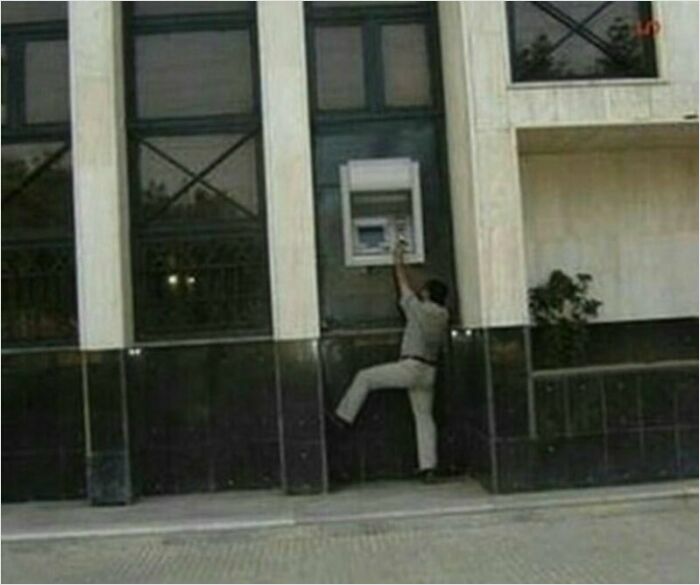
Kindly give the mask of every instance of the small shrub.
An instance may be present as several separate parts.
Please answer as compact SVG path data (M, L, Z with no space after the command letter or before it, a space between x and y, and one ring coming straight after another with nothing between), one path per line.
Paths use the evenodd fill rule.
M587 326L589 319L597 317L602 301L589 297L588 288L593 279L590 274L580 273L573 278L560 270L554 270L544 284L529 289L529 306L535 325L542 328L543 356L546 367L560 367L580 364L584 358L589 336Z

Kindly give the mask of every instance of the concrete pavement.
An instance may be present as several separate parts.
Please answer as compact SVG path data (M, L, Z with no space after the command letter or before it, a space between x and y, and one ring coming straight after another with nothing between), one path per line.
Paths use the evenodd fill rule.
M324 496L290 497L270 492L235 492L145 499L134 506L121 508L92 508L82 503L58 503L3 505L2 574L3 582L538 582L698 582L698 532L697 481L500 496L489 495L468 479L431 487L407 481L372 484Z

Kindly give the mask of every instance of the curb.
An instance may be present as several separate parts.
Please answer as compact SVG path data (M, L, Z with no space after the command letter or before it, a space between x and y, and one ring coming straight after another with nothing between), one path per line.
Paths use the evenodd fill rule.
M682 488L638 493L555 498L546 499L542 498L531 501L493 502L468 506L458 506L410 511L392 511L372 513L364 513L330 516L311 516L297 520L294 525L316 525L362 521L395 520L417 519L430 517L508 513L522 511L530 511L606 505L634 504L658 500L666 500L692 498L697 498L699 493L698 487L684 487Z
M668 489L616 494L592 494L581 496L545 497L542 493L501 496L492 496L493 500L486 503L406 511L402 510L351 514L325 515L303 514L297 517L291 515L273 519L217 521L149 525L138 527L89 528L76 530L34 531L0 536L2 544L73 539L136 536L154 536L190 533L241 532L267 529L333 525L357 522L396 521L429 518L465 516L483 516L489 514L504 514L516 512L576 508L588 506L608 506L624 504L632 505L647 502L691 498L698 499L699 489L696 485ZM509 497L510 501L498 500Z

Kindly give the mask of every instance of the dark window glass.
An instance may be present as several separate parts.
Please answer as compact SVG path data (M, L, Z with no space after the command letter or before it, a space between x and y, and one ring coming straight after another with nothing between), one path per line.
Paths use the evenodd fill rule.
M1 97L2 100L1 109L2 124L5 125L7 114L7 94L9 87L8 80L9 82L9 73L6 49L5 45L2 45L1 54L1 80L2 78Z
M420 164L426 258L424 269L452 284L452 257L449 224L449 195L443 180L446 175L440 89L440 53L434 46L437 24L437 3L357 2L306 2L306 22L309 33L309 61L314 67L310 76L311 90L317 97L324 87L319 71L319 63L328 63L328 55L341 54L326 67L336 80L339 91L347 91L345 84L350 76L362 83L362 99L350 103L354 106L330 111L317 102L313 113L313 143L317 255L321 325L323 332L358 330L402 326L402 317L396 305L391 267L377 267L367 271L345 266L343 239L343 214L339 168L350 160L407 157ZM369 195L382 195L379 213L390 214L406 204L405 192L377 192ZM351 197L354 214L369 214L364 194ZM349 45L357 72L349 75L349 50L345 45ZM370 228L364 235L372 243L378 234ZM346 40L350 34L355 41L351 44Z
M250 33L244 30L231 30L145 35L137 37L136 44L137 100L139 115L144 118L161 117L215 115L251 111L253 104Z
M77 312L73 231L72 192L72 173L70 149L68 58L67 57L66 2L2 2L2 56L3 132L2 159L2 342L11 345L43 345L49 343L75 343L77 336ZM42 127L39 140L32 125L49 124Z
M513 81L544 81L549 80L636 77L653 77L657 76L654 43L654 27L650 2L508 2Z
M2 338L5 343L39 343L50 340L69 339L75 335L75 281L74 252L72 237L72 188L70 156L65 145L58 143L37 143L39 144L2 145L2 301Z
M232 333L259 332L269 326L265 317L269 311L267 295L266 247L264 231L239 229L206 237L181 232L176 235L144 237L139 245L137 263L140 268L136 285L139 317L138 325L140 337L196 335L215 335L228 331Z
M210 13L233 12L249 10L251 5L247 2L229 1L224 0L220 1L166 1L146 1L134 2L134 13L139 16L146 15L191 14L202 13Z
M255 15L250 3L170 2L143 2L127 8L127 19L134 58L126 62L135 86L128 91L130 119L133 287L134 291L136 336L140 339L204 337L269 333L270 327L268 268L260 154L254 44ZM177 14L196 13L197 17L181 18ZM221 11L237 11L231 16L222 16Z
M26 119L27 123L44 123L66 121L70 118L69 110L68 43L64 40L56 40L27 43L25 47Z
M431 93L428 52L425 26L420 24L407 24L405 25L389 25L382 27L382 44L385 86L385 101L388 106L425 106L431 104Z
M310 2L311 8L349 8L358 7L365 8L369 6L374 7L382 7L387 6L393 8L399 5L416 5L421 3L419 2L378 1L371 1L367 0L357 1L321 1L316 0Z
M200 181L193 180L191 173L200 171L241 139L240 135L207 135L191 137L158 138L147 141L171 159L183 163L176 166L146 146L141 145L141 195L142 215L147 222L192 225L196 222L216 223L240 220L256 220L262 211L258 199L257 180L256 139L248 140L217 166ZM168 207L168 200L177 196Z
M342 109L355 109L365 107L365 88L363 58L362 28L355 26L339 26L325 27L321 26L315 29L315 49L317 96L317 105L321 110Z
M430 25L425 22L434 15L435 8L429 3L378 2L332 3L311 2L306 5L307 19L310 32L310 62L315 67L311 79L315 96L315 110L328 116L342 116L348 113L356 119L365 114L377 115L398 108L423 108L438 107L439 100L435 100L430 63L432 56Z
M67 2L57 1L11 1L2 3L1 17L3 25L7 24L28 23L46 21L67 20Z
M72 223L72 209L70 204L72 195L71 164L70 154L66 145L61 143L36 143L34 144L4 144L2 148L2 229L5 236L26 240L39 236L53 236L70 234Z

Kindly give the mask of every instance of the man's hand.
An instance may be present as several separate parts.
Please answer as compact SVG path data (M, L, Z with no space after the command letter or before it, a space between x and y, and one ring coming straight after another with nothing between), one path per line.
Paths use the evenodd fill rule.
M394 264L399 265L404 264L404 256L405 248L403 242L397 241L394 247L393 252L393 256Z
M394 270L399 290L400 296L403 296L411 292L410 284L406 272L406 268L404 262L404 258L405 246L403 242L397 241L393 250L394 266Z

